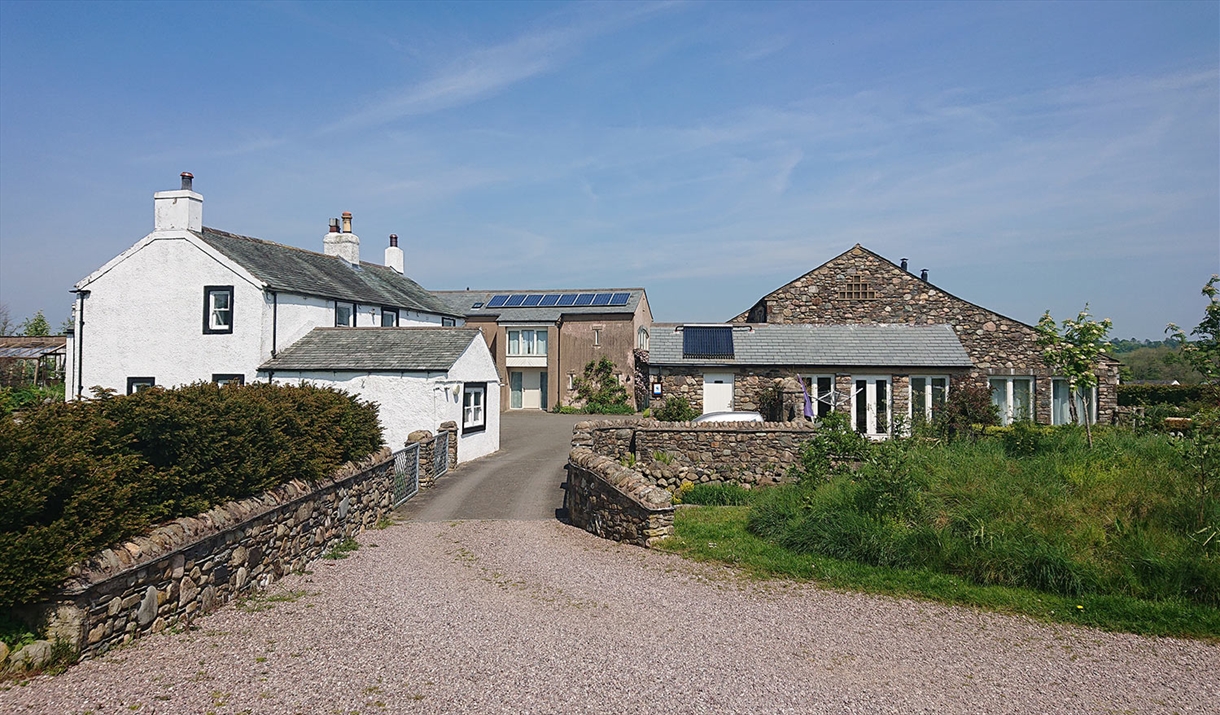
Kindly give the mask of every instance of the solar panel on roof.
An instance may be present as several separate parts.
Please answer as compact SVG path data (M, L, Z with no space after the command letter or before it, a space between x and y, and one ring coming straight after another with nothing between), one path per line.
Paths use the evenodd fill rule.
M628 304L631 294L628 292L614 293L609 304L611 306L624 306Z
M560 306L570 306L574 305L577 299L577 294L570 293L568 294L562 294L559 299L557 304Z
M597 306L605 306L609 305L612 297L612 293L601 293L595 294L592 305Z
M540 294L528 294L525 298L522 304L523 307L537 307L544 296Z
M559 294L549 294L542 297L542 299L539 305L543 307L555 306L561 297Z
M510 295L495 295L487 303L487 307L494 308L503 306L508 299Z
M506 307L516 307L520 306L523 302L526 296L521 294L514 294L509 297L505 304Z
M716 326L712 327L694 327L688 326L683 329L683 358L734 358L734 352L732 328Z
M594 298L594 294L579 294L576 298L575 306L588 306L592 304Z

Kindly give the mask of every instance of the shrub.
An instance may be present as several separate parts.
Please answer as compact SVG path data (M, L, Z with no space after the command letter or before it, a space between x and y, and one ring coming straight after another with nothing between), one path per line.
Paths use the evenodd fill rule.
M577 397L583 401L585 411L591 413L618 414L632 414L635 410L628 404L628 394L625 387L619 382L615 374L615 363L604 356L598 360L591 361L584 367L583 375L575 377L573 381Z
M752 492L736 484L713 484L701 483L692 485L688 490L684 491L681 498L683 503L711 506L731 506L748 504Z
M831 412L819 419L816 431L812 437L801 445L798 463L789 468L789 476L798 481L824 481L837 469L846 469L846 463L863 459L870 449L870 442L851 428L849 417L845 413Z
M684 396L673 396L666 399L661 406L655 409L653 413L656 419L665 422L683 422L692 420L699 414Z
M966 380L954 380L948 399L942 410L933 421L933 431L949 439L966 438L977 438L983 427L999 424L999 410L991 401L991 392L988 385Z
M294 478L315 481L328 476L344 462L362 459L382 445L376 406L334 389L311 386L281 386L262 383L219 387L208 382L171 390L153 389L120 398L99 390L94 401L42 404L23 413L20 423L10 417L0 418L0 608L36 601L63 581L67 567L108 545L141 532L162 521L199 513L226 501L255 495Z
M1185 406L1199 403L1216 405L1220 403L1220 387L1213 385L1128 385L1124 384L1117 387L1117 397L1119 406L1162 405Z

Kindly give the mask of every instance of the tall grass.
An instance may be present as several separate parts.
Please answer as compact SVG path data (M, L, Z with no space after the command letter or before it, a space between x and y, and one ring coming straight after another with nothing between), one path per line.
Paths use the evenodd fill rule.
M1183 599L1210 607L1220 603L1220 501L1200 495L1170 438L1116 429L1098 429L1095 449L1088 449L1082 429L1021 426L995 437L944 444L909 439L875 446L856 469L835 469L795 484L762 491L754 499L747 525L752 532L789 550L869 564L946 573L980 584L1028 588L1069 596L1088 594L1130 596L1143 599Z

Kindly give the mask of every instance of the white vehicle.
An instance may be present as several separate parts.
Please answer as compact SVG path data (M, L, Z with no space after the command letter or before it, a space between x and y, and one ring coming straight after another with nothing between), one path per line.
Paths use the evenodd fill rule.
M765 422L762 416L759 412L739 411L722 411L705 413L691 421L694 423L723 422Z

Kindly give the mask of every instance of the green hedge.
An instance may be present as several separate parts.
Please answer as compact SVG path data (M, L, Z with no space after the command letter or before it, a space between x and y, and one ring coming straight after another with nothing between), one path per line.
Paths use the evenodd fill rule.
M1197 403L1220 404L1220 388L1213 385L1119 385L1117 389L1118 405L1123 406L1152 405L1175 405L1179 406Z
M259 384L219 386L201 382L174 390L150 389L123 398L101 393L94 401L44 404L23 413L19 421L0 417L0 608L38 601L62 582L70 565L115 542L130 537L164 521L205 511L219 503L255 495L295 478L313 481L326 477L345 462L361 459L378 450L382 441L376 405L329 388Z

